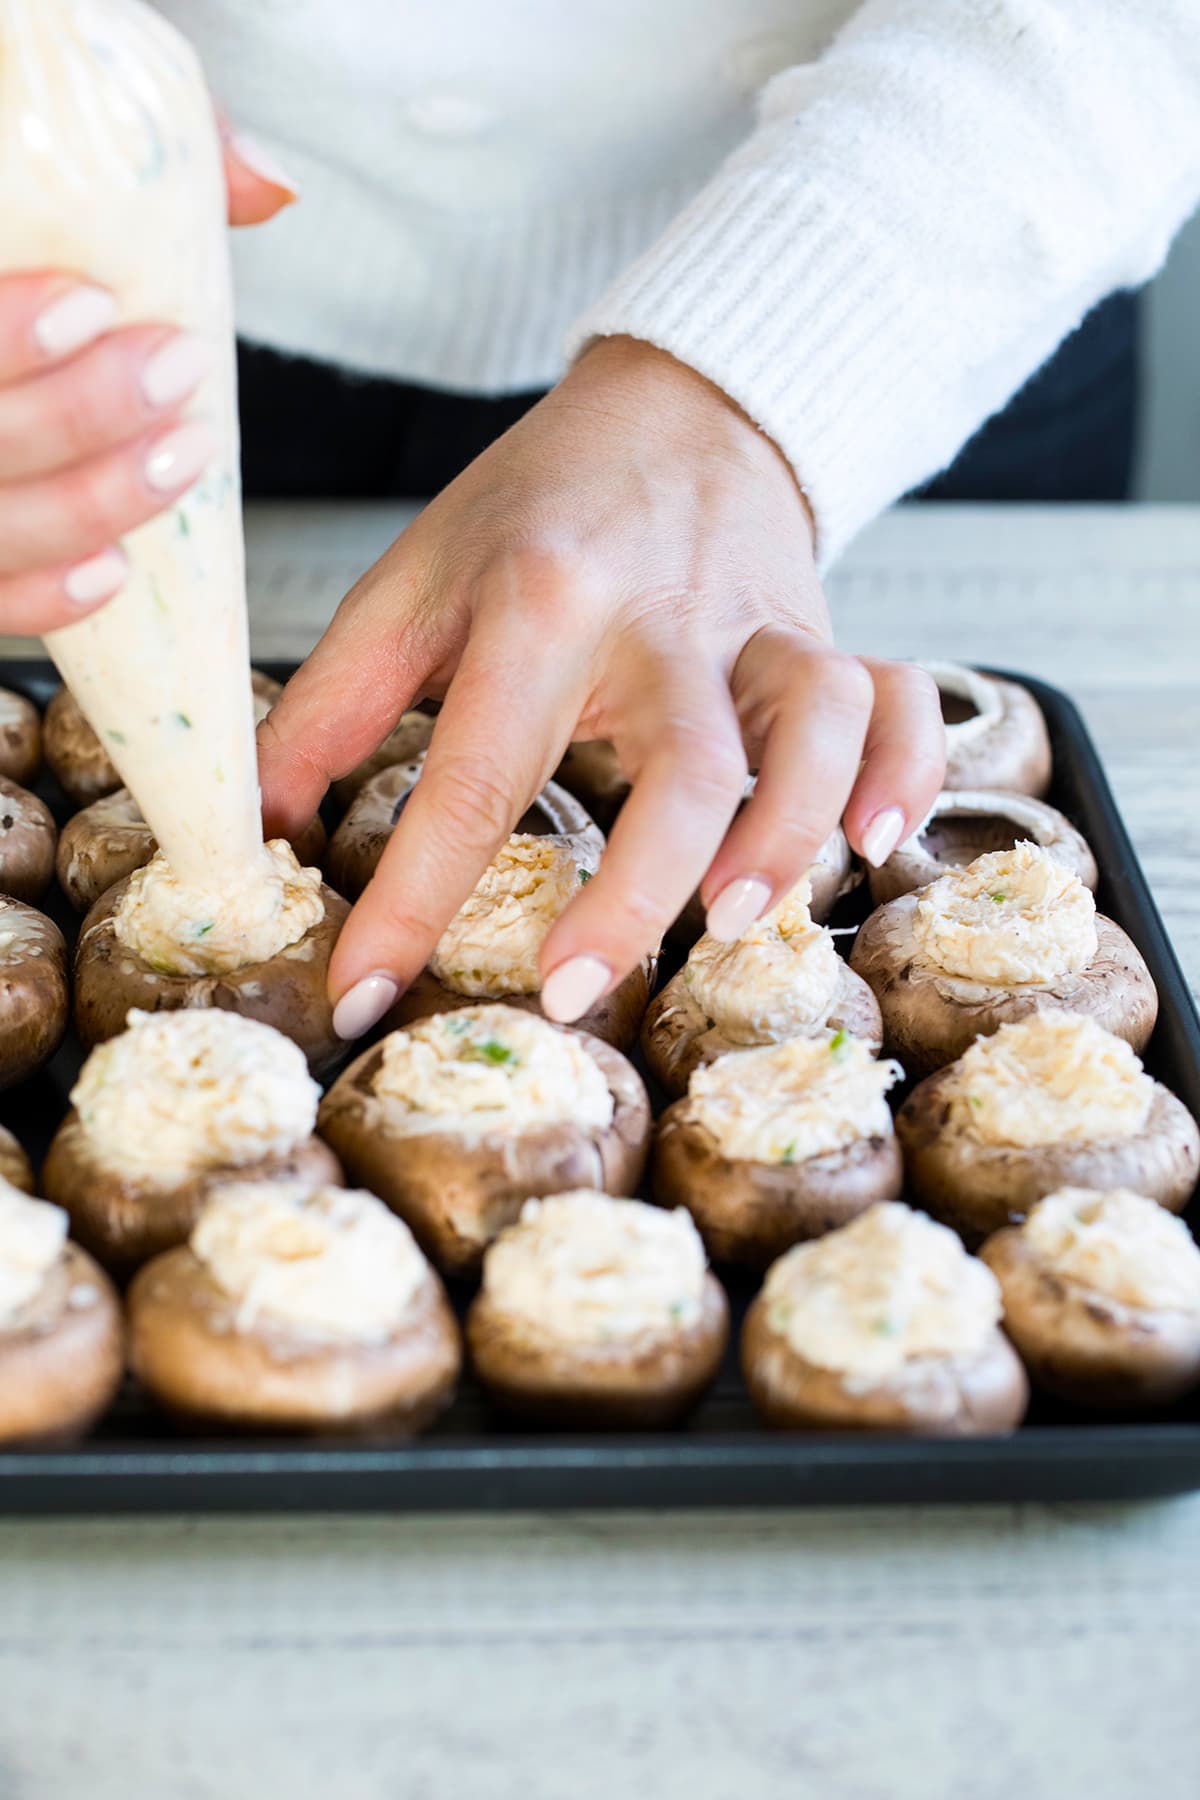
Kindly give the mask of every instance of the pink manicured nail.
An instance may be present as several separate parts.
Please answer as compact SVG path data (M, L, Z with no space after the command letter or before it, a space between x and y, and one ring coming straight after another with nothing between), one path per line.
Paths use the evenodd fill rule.
M212 350L203 339L190 333L181 333L168 341L146 362L141 375L141 388L146 399L153 407L166 407L174 404L193 391L210 369L213 361Z
M266 149L255 137L235 131L229 138L229 146L237 158L254 174L271 185L299 198L301 187L284 168L272 152Z
M548 975L542 989L541 1000L543 1013L552 1021L566 1024L573 1023L588 1011L606 991L612 979L612 971L606 963L591 955L579 955L560 965Z
M771 898L772 888L757 876L734 879L722 889L707 910L706 927L709 934L720 941L735 941L765 912Z
M359 980L338 1002L333 1013L333 1026L337 1037L348 1041L360 1037L379 1021L395 1002L400 992L399 985L395 979L385 973L376 973Z
M147 457L144 466L144 476L148 485L157 492L172 493L189 486L199 475L218 450L218 439L212 427L200 421L190 421L160 439Z
M116 301L111 293L99 287L83 286L73 289L52 302L35 321L33 331L36 342L45 355L56 358L67 356L96 340L114 324L117 313Z
M68 597L78 605L89 606L114 596L125 583L129 572L128 560L119 549L112 547L78 565L66 575L63 585Z
M863 855L872 866L878 868L885 862L899 844L905 823L904 813L899 809L892 806L877 814L863 833L862 842Z

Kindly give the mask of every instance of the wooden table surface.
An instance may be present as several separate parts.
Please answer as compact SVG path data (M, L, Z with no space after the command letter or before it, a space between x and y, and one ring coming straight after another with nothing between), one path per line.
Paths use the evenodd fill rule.
M0 1526L0 1800L276 1800L607 1800L630 1791L664 1800L909 1800L1193 1800L1200 1786L1200 1497L1142 1506L923 1508L738 1514L8 1522ZM913 508L883 520L850 552L830 583L841 640L853 648L1021 667L1070 688L1083 706L1194 988L1200 972L1200 509ZM348 583L395 534L398 509L271 509L253 515L249 553L257 656L301 655Z

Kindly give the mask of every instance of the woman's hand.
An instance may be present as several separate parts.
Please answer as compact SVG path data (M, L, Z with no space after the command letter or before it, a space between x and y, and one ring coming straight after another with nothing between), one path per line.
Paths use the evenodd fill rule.
M856 660L833 649L804 500L778 451L721 392L665 354L627 338L595 343L558 387L443 492L353 590L259 732L268 825L284 834L310 819L328 784L370 753L418 696L445 696L423 772L372 880L344 930L330 970L340 1035L359 1036L423 966L438 937L572 739L609 738L633 787L597 874L554 927L543 949L543 1008L552 1019L574 1020L651 950L699 884L715 935L735 938L802 876L842 814L851 843L876 862L926 813L943 775L944 735L935 686L915 668ZM747 768L760 770L754 798L739 812Z
M117 594L128 570L118 539L171 504L195 481L217 446L203 422L183 420L183 409L208 368L208 352L199 339L165 324L149 322L115 329L116 303L111 293L80 275L59 270L0 275L0 633L41 634L77 620ZM295 196L290 186L256 147L226 134L225 150L232 222L250 224L269 218Z

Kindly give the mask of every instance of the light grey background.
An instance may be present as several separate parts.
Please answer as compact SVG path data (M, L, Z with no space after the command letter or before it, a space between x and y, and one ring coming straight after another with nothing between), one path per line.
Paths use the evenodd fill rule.
M1175 242L1166 267L1150 290L1146 347L1146 388L1142 426L1140 466L1136 486L1137 498L1168 501L1200 501L1200 217L1198 213Z

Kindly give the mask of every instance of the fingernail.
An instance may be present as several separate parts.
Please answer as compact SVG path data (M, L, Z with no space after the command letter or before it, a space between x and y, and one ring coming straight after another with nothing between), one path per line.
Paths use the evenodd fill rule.
M337 1037L348 1041L360 1037L381 1019L398 998L400 988L395 979L385 973L375 973L362 979L344 994L335 1006L333 1014L333 1027Z
M92 605L115 595L125 583L129 570L128 560L120 550L112 547L73 568L64 579L64 589L70 599L78 605Z
M721 890L707 910L706 929L709 934L720 941L735 941L766 911L773 889L759 877L743 877L730 882Z
M212 366L213 358L211 348L201 337L183 332L165 343L145 364L141 377L141 387L147 402L154 407L166 407L180 400L193 391Z
M893 807L883 810L875 816L864 832L861 842L863 855L872 866L878 868L888 859L900 841L905 822L904 814L900 809Z
M117 312L115 297L105 289L91 286L82 286L73 289L52 302L35 321L33 331L36 342L45 355L52 357L66 356L94 341L114 324Z
M235 131L229 138L229 145L236 157L254 174L266 182L298 198L301 192L300 185L284 168L272 152L266 149L255 137Z
M606 963L591 955L581 955L570 959L553 970L546 979L541 992L542 1011L552 1021L567 1024L574 1022L587 1012L607 990L612 978L612 971Z
M147 457L144 467L144 476L149 486L157 492L174 492L191 484L215 454L218 446L215 431L203 422L191 421L162 437Z

